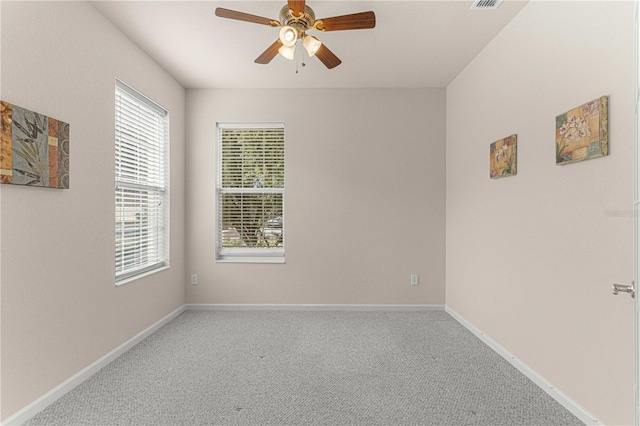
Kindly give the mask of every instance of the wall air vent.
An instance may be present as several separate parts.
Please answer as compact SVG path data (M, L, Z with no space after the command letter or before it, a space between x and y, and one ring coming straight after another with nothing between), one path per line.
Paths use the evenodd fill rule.
M502 0L474 0L472 5L470 9L473 10L492 10L497 9L502 2Z

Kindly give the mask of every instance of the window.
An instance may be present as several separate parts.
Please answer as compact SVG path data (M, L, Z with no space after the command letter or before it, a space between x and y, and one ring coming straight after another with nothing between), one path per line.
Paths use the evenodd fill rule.
M115 95L115 200L116 244L115 261L116 267L115 276L117 285L122 284L134 277L169 265L169 165L168 158L169 136L169 120L168 111L124 83L117 81Z
M265 262L284 262L284 123L218 123L217 129L218 143L217 167L218 171L216 192L217 212L217 260Z

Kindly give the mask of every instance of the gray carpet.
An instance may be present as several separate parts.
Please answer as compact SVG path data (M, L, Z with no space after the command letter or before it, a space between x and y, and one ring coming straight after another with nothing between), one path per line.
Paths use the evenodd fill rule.
M30 425L583 425L580 421L447 314L443 312L246 311L217 312L187 311L136 346L32 419Z

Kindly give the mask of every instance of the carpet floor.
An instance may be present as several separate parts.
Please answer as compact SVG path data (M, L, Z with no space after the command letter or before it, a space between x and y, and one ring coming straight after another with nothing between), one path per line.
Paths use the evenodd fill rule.
M31 419L27 425L583 425L580 421L445 312L243 311L186 311Z

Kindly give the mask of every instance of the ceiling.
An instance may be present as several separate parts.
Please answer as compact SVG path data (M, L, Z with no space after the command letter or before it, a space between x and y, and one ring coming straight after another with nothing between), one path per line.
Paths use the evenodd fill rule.
M220 18L213 14L217 6L278 20L280 9L287 1L177 1L93 1L92 5L135 43L187 88L441 88L447 86L526 4L524 0L505 0L497 10L470 10L472 2L464 0L424 1L307 1L318 18L329 17L371 10L376 14L376 29L326 32L310 31L343 61L341 65L329 71L317 58L301 58L302 48L297 48L295 61L290 61L279 55L268 65L255 64L253 60L278 38L278 28Z

